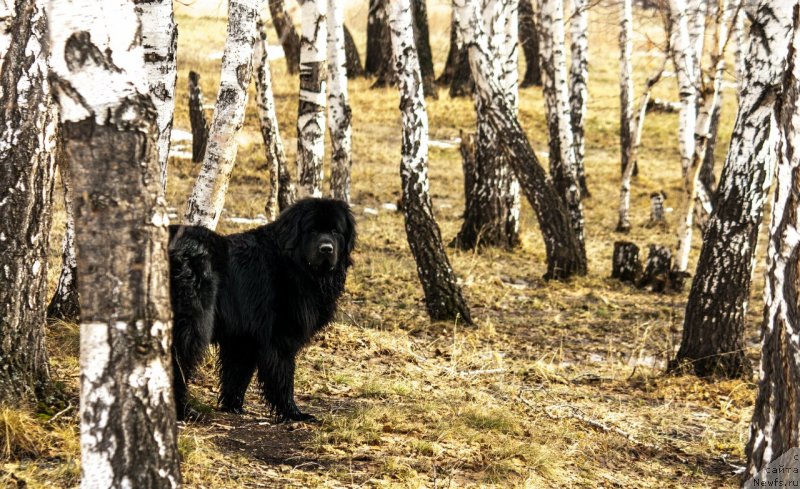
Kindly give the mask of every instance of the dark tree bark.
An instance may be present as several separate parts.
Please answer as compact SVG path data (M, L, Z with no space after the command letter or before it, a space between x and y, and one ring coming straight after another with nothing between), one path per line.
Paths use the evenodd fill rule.
M654 292L665 292L671 289L672 280L671 276L672 264L672 253L670 249L664 246L650 245L649 250L648 257L645 263L644 270L637 284L638 288L648 288Z
M618 241L614 243L614 250L612 260L612 272L611 277L619 279L620 281L634 283L639 279L642 273L642 264L639 255L639 247L634 243L623 241Z
M426 97L438 98L435 82L435 75L430 41L426 3L426 0L412 0L412 4L414 19L414 35L418 52L421 73L424 93Z
M75 227L73 207L74 193L65 155L61 151L58 158L59 170L63 190L66 219L66 227L62 245L62 262L61 271L55 292L47 308L47 319L52 319L73 322L79 321L80 315L80 306L77 285L77 261L75 249Z
M542 82L540 65L539 42L537 32L536 15L532 6L531 0L519 0L519 39L526 61L526 68L521 85L523 88L531 86L541 86Z
M0 231L0 400L11 405L35 399L43 391L49 380L48 360L45 345L45 315L47 303L47 265L55 166L57 123L48 81L48 63L47 22L43 2L39 0L17 0L15 14L8 27L10 42L0 69L0 91L3 95L0 105Z
M345 24L344 29L345 50L346 58L346 63L347 77L351 79L363 76L364 72L356 44L349 30Z
M472 324L471 316L444 249L439 228L434 218L430 196L427 172L428 157L427 153L428 123L420 72L413 34L413 14L410 0L391 0L387 19L391 24L391 41L396 65L398 69L398 83L401 97L400 106L403 122L403 133L401 171L405 225L408 242L416 262L418 275L424 291L428 313L432 320L454 320L459 318L468 324Z
M194 71L189 71L188 85L189 97L188 101L190 122L192 135L192 162L197 163L202 162L204 157L208 140L209 128L203 107L203 97L199 81L200 75Z
M389 0L370 0L369 5L367 35L367 50L364 68L364 74L367 76L378 77L381 82L385 84L391 79L391 44L389 28L387 17L386 9L389 4Z
M451 22L450 40L450 44L444 68L441 74L436 81L437 84L443 86L449 86L454 75L456 63L456 58L458 55L459 49L457 37L457 29L454 18Z
M666 194L662 191L655 192L650 195L651 206L650 211L650 217L648 223L648 227L662 226L666 226L667 224L665 217L664 203L666 199Z
M800 186L800 115L800 4L794 0L792 20L794 32L789 50L787 72L778 104L778 117L782 136L778 151L778 167L768 246L764 314L761 329L762 348L760 376L748 442L746 447L747 465L746 477L758 477L756 484L750 479L742 487L789 487L797 484L798 459L796 449L800 444L800 317L800 266L800 243L797 238L800 227L800 196L797 191ZM780 467L793 470L771 471Z
M284 0L268 0L269 9L273 24L284 52L289 74L295 74L299 72L299 66L301 45L299 36L295 29L291 19L285 9Z
M695 276L687 304L681 345L670 369L681 369L688 364L689 370L700 376L751 377L752 369L744 351L744 325L746 309L749 298L754 255L766 197L773 171L772 149L777 137L772 128L776 126L775 103L782 84L792 26L791 2L771 2L764 0L757 5L746 4L748 17L751 21L749 55L737 117L726 162L723 168L717 193L717 205L707 226Z
M476 90L487 110L487 119L498 136L500 149L519 180L522 189L535 211L546 248L547 260L546 279L564 279L574 275L584 275L586 271L586 261L583 257L564 203L540 164L516 116L504 96L492 59L492 52L488 46L488 40L480 21L480 13L474 0L469 0L457 9L458 25L468 50L472 75L476 83Z
M75 188L75 209L79 288L82 304L80 331L81 351L81 396L80 403L82 479L87 487L179 488L180 482L176 413L172 394L171 341L171 317L167 254L169 221L160 187L157 139L157 114L149 93L142 91L139 78L144 71L140 31L132 3L120 1L113 16L97 16L97 3L92 0L52 0L48 12L54 20L48 24L53 48L51 79L57 90L66 153ZM91 24L92 34L82 29Z

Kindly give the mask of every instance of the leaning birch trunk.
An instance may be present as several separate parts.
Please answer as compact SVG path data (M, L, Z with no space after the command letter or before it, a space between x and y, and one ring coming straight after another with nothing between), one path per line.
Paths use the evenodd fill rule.
M619 215L619 219L616 230L620 232L628 232L631 228L629 215L630 203L630 185L635 161L632 154L633 144L632 140L633 134L631 124L633 113L633 103L634 91L632 75L632 24L633 20L632 11L632 0L622 0L622 11L619 40L620 48L620 143L621 164L623 169L621 182Z
M717 203L706 230L696 272L687 303L681 345L671 368L679 368L685 361L698 376L750 377L751 368L744 351L744 324L758 235L763 209L774 167L774 146L777 135L774 102L782 81L792 26L791 3L762 0L758 5L748 7L748 16L752 21L749 47L750 59L746 66L744 87L726 161L723 168L717 193Z
M779 100L780 127L783 132L779 149L776 185L769 236L766 282L764 293L765 305L761 331L762 349L759 385L750 430L750 437L746 447L747 465L746 477L759 476L761 481L775 481L776 473L768 470L768 466L791 449L800 446L800 317L797 313L797 306L800 301L800 279L797 266L800 255L800 197L797 192L800 182L800 20L798 14L798 3L794 1L793 27L794 31L782 96ZM797 481L796 470L782 472L778 476L786 488ZM797 459L795 455L783 466L797 468ZM742 487L755 487L752 483Z
M77 261L75 247L75 222L73 209L74 197L74 192L65 155L62 154L59 160L59 172L63 188L65 215L66 219L65 232L62 243L62 261L61 270L55 291L47 309L47 318L73 322L77 322L80 317L80 306L77 285Z
M256 101L262 138L264 143L266 160L269 170L270 193L265 206L265 213L270 221L275 220L281 210L279 197L281 192L281 169L286 167L286 158L282 140L280 135L273 94L266 36L261 18L257 22L257 34L253 52L253 72L256 90Z
M49 381L48 359L45 344L45 317L47 302L47 269L53 188L55 176L55 154L57 134L57 114L51 100L52 95L48 77L47 21L44 2L40 0L17 0L14 15L8 25L9 40L0 69L0 169L0 280L0 401L11 405L34 400L42 395Z
M571 42L570 89L571 124L573 135L573 145L575 157L575 170L581 193L582 198L587 198L589 194L586 182L584 160L585 153L584 130L587 111L588 93L587 85L588 81L588 0L572 0L572 13L570 19Z
M412 7L409 0L392 0L387 10L394 64L400 93L403 130L401 172L406 233L410 248L417 264L417 272L423 288L428 313L432 320L460 320L472 325L471 316L444 249L439 228L434 218L429 191L429 182L427 173L428 159L428 121L425 105L421 73L414 43Z
M747 56L748 43L747 35L745 29L745 19L746 15L745 4L745 0L739 0L739 6L734 18L733 26L735 43L735 70L737 86L737 96L741 97L745 76L745 64Z
M706 94L698 114L694 137L692 160L684 176L684 188L685 198L683 212L680 217L678 249L676 260L676 268L678 272L686 272L690 253L695 211L695 202L699 195L703 202L708 202L709 198L705 192L699 192L702 185L699 179L702 166L705 156L711 126L714 107L718 105L721 92L725 64L724 57L724 51L728 35L728 19L731 12L727 7L727 0L722 0L719 9L720 18L716 25L714 36L714 53L712 57L712 63L714 67L714 74L710 93ZM681 283L677 283L680 289Z
M302 23L300 65L300 85L297 130L297 174L298 192L300 197L322 197L325 118L327 69L326 62L327 27L326 14L328 0L302 0Z
M290 16L286 11L284 0L267 0L272 22L276 30L281 45L284 52L284 56L287 64L287 71L292 75L298 73L301 44L300 39L295 29Z
M586 271L586 261L579 246L565 205L541 166L512 108L503 96L503 90L483 26L480 20L480 11L476 0L456 0L454 4L460 36L469 55L469 60L478 95L487 108L487 117L499 139L500 148L519 180L521 187L535 211L545 246L547 258L547 268L546 279L565 279L574 275L584 275Z
M167 167L175 101L175 94L177 75L177 27L174 21L172 0L134 0L142 28L142 43L144 50L145 68L151 96L158 115L158 151L162 192L166 194L167 178Z
M222 62L220 85L203 163L187 205L185 220L187 224L204 226L212 230L216 228L224 205L226 195L238 148L236 137L243 125L247 96L247 88L250 81L252 69L252 59L256 30L256 22L259 16L260 1L256 0L230 0L229 4L227 36Z
M475 102L477 117L477 139L473 165L465 165L465 180L473 183L466 187L464 220L461 229L452 244L462 249L472 249L482 246L499 246L511 249L519 243L520 194L519 183L498 147L498 137L488 120L487 109L481 98L476 96ZM484 3L483 18L491 40L490 45L497 47L492 56L497 64L497 72L501 74L500 82L503 89L503 95L516 115L518 103L518 68L516 0L492 0ZM466 171L473 172L467 176Z
M568 94L564 29L563 20L563 0L542 0L540 6L541 31L540 40L542 57L543 87L548 125L550 156L550 171L555 187L562 197L568 210L573 231L578 244L582 261L586 261L584 238L584 220L580 186L578 178L570 109Z
M343 7L339 0L328 0L328 37L327 44L328 66L328 119L331 142L331 177L330 181L331 193L334 198L350 202L350 186L352 157L351 112L348 95L348 86L346 68L346 58L344 46L343 15Z
M685 0L670 0L670 12L673 19L673 60L678 81L680 101L679 128L679 149L681 160L682 174L686 177L694 148L694 137L696 121L696 97L694 68L695 64L695 54L690 39L688 27L688 18ZM685 271L686 265L680 264L679 268Z
M48 12L53 20L49 26L53 49L51 77L57 89L66 152L75 187L75 206L79 288L82 304L80 331L81 397L80 407L82 488L136 487L177 488L180 484L176 415L171 386L171 319L168 268L168 218L158 179L157 113L148 91L139 24L132 2L125 0L114 1L114 16L109 16L91 0L52 0Z
M695 86L699 86L701 77L702 56L704 52L706 29L706 19L708 11L708 4L709 0L685 0L689 39L694 55L693 60L693 66L694 82Z

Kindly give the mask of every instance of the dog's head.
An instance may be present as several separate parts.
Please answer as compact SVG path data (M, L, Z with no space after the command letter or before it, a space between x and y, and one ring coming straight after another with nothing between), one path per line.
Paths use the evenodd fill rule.
M276 222L279 238L285 250L291 254L296 261L306 266L314 273L323 274L339 270L344 270L352 264L351 255L355 245L356 235L355 221L347 203L338 200L310 198L298 201L282 213Z

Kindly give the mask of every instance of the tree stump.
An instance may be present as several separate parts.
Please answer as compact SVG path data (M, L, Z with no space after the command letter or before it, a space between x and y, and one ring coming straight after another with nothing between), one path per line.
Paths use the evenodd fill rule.
M642 273L642 264L639 255L639 248L635 243L624 241L616 241L614 244L614 251L612 261L612 278L616 278L623 282L635 283Z
M189 99L188 103L192 137L192 162L197 163L202 162L204 157L208 138L209 129L203 107L203 101L202 92L199 83L199 74L190 70L189 77Z
M667 195L662 191L655 192L650 195L651 205L651 209L650 218L647 226L650 227L660 226L664 227L667 225L665 217L664 204Z
M672 253L669 248L658 245L650 245L649 250L649 254L644 267L644 271L636 286L642 288L648 287L654 292L664 292L671 287Z

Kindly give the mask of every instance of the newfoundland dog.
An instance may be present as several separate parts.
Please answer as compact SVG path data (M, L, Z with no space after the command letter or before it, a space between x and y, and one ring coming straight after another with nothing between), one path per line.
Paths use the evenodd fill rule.
M331 321L339 298L343 292L356 236L355 222L347 204L341 201L326 199L304 199L285 210L275 222L241 233L225 236L198 226L171 226L169 250L171 273L171 299L174 315L173 348L174 390L179 419L192 418L199 414L187 405L187 383L212 342L219 346L219 402L221 410L238 413L243 412L244 396L255 371L263 398L282 421L313 419L311 415L301 412L294 401L295 357L314 335Z

